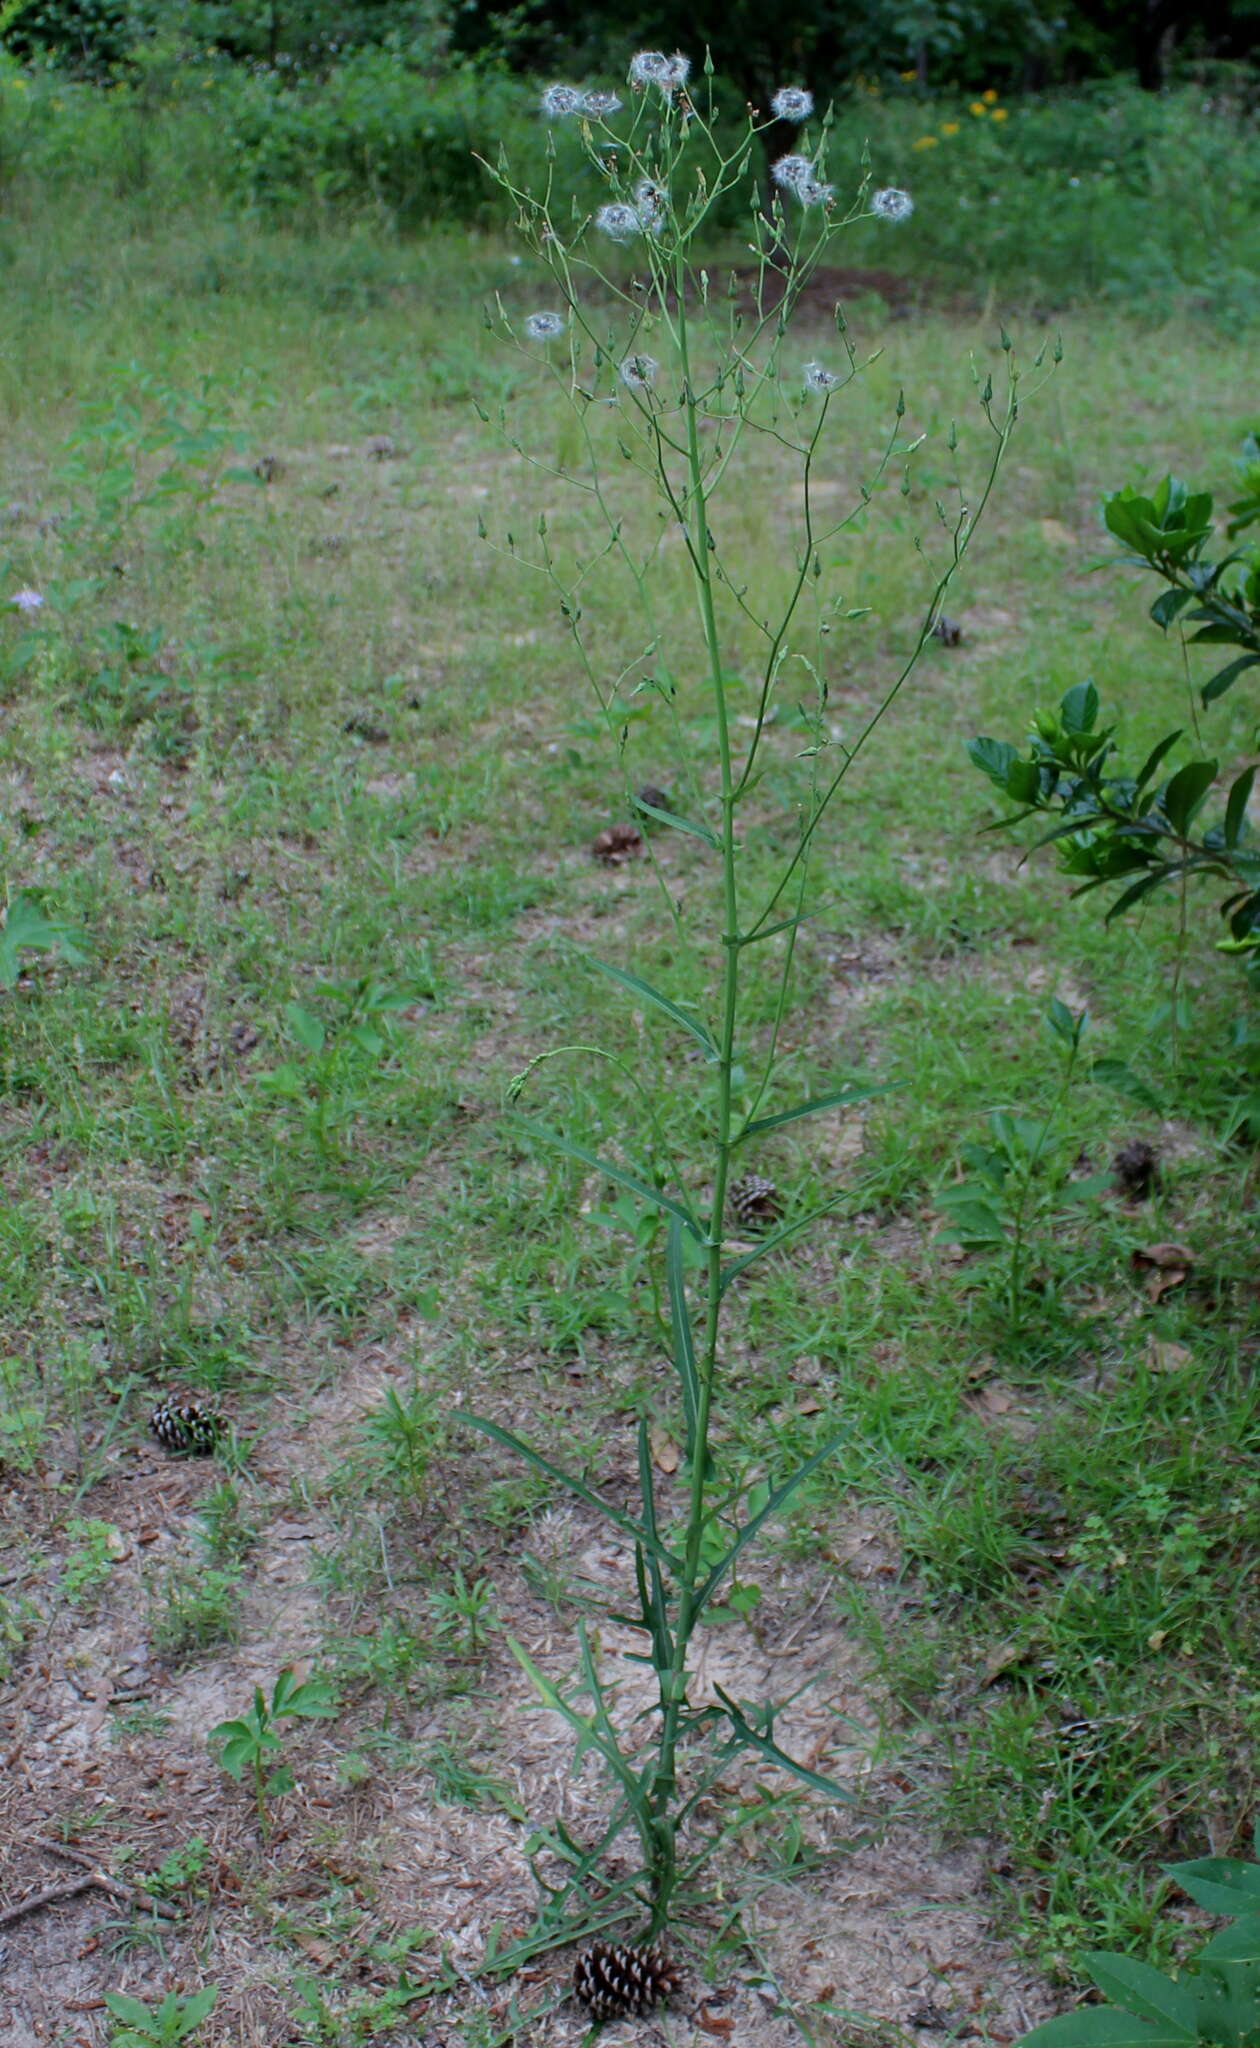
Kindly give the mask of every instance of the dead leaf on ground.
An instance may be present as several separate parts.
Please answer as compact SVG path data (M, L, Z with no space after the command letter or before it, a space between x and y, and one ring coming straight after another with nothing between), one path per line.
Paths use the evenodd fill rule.
M1135 1272L1145 1276L1145 1294L1154 1303L1158 1303L1165 1294L1184 1283L1194 1265L1194 1255L1187 1248L1174 1243L1163 1242L1135 1250L1130 1257Z
M1009 1413L1015 1405L1015 1395L998 1380L983 1385L964 1397L966 1405L983 1419L992 1419Z
M680 1447L660 1424L650 1424L649 1429L649 1441L653 1462L659 1471L668 1475L678 1470L681 1459Z
M1160 1373L1169 1373L1181 1370L1193 1363L1193 1354L1187 1347L1170 1340L1163 1340L1152 1337L1146 1345L1145 1360L1149 1370Z

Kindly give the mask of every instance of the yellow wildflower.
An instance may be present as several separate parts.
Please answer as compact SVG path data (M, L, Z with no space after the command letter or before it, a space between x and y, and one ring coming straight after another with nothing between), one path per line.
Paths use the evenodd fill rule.
M960 124L954 121L942 123L941 135L946 137L951 136L959 132Z
M988 110L985 104L981 100L971 102L969 110L973 115L982 116L986 115Z
M912 145L913 150L920 151L937 146L938 139L935 135L927 134L917 139Z
M997 101L999 97L998 91L991 88L984 91L981 97L985 103L991 105Z
M1009 117L1006 109L999 106L992 108L990 118L995 121L1004 121Z
M903 81L911 82L917 80L917 73L916 69L912 68L907 70L903 70L899 75Z

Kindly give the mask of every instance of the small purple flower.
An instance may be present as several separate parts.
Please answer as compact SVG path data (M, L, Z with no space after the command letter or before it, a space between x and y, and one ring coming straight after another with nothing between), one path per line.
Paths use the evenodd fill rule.
M9 601L12 607L23 614L33 613L44 607L45 599L41 593L30 588L23 588L13 593Z

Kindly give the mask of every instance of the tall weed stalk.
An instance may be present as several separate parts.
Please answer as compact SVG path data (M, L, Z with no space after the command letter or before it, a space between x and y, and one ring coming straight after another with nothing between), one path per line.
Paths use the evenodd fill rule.
M588 961L699 1056L709 1156L684 1169L646 1080L599 1047L558 1047L541 1054L512 1087L514 1101L538 1066L562 1055L615 1060L631 1085L651 1157L643 1168L600 1154L581 1131L554 1131L522 1116L520 1124L660 1215L686 1507L678 1524L665 1527L646 1421L637 1432L638 1505L628 1512L537 1447L483 1416L463 1417L608 1521L634 1553L633 1628L642 1633L656 1697L648 1736L621 1728L588 1631L578 1624L578 1676L562 1688L513 1645L543 1702L569 1723L578 1758L596 1752L616 1793L601 1839L584 1845L555 1823L536 1838L563 1869L526 1948L633 1921L654 1938L695 1898L723 1824L708 1798L739 1753L751 1751L838 1802L843 1788L787 1754L775 1738L776 1705L689 1697L689 1651L746 1549L843 1438L834 1438L772 1486L730 1473L721 1446L723 1312L737 1278L823 1212L794 1216L732 1251L727 1215L737 1164L769 1132L876 1091L846 1078L804 1100L783 1101L780 1041L819 830L867 743L914 671L989 497L1015 421L1017 374L1006 335L1003 397L983 370L973 372L988 448L974 501L957 480L952 503L936 502L934 532L913 541L928 571L911 650L844 740L828 718L830 634L858 616L839 593L835 543L900 473L905 490L915 447L898 396L880 454L840 515L824 511L818 471L845 392L866 368L834 308L834 361L788 362L793 315L839 233L872 216L892 228L912 210L907 194L863 184L846 210L826 175L827 128L799 88L777 95L774 116L799 123L799 141L758 184L770 122L752 112L736 149L723 149L713 115L710 71L693 93L685 60L647 51L633 60L628 100L558 84L544 94L544 116L578 126L590 180L575 194L554 168L539 193L518 185L505 158L488 168L514 207L520 235L549 275L549 304L487 318L551 380L571 420L556 457L527 448L502 417L509 443L585 510L570 530L541 516L529 547L510 534L491 540L550 586L622 767L630 815L644 826L672 931L692 953L699 996L673 995L621 964ZM645 701L663 714L677 751L675 794L632 788L628 734ZM760 456L793 467L793 522L769 514L752 575L735 560L748 491L765 488ZM764 830L743 824L766 773L796 776L794 841L775 869L767 865ZM615 662L589 629L585 609L606 573L622 577L641 627ZM653 842L666 827L700 844L709 894L697 917L677 903ZM746 195L750 262L721 286L707 267L714 226L734 192ZM757 1038L746 1018L751 949L779 949L771 1026ZM637 1836L638 1858L628 1870L620 1841ZM690 585L691 618L680 615L677 589ZM711 755L697 754L697 720L711 740Z

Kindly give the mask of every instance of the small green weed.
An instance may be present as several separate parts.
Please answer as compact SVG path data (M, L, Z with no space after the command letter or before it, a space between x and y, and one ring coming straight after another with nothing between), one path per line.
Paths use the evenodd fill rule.
M119 2025L111 2030L109 2048L177 2048L196 2034L213 2009L218 1993L218 1986L209 1986L192 1996L184 1997L174 1991L167 1993L159 2006L152 2007L121 1993L106 1993L105 2004Z
M126 1554L127 1546L122 1533L112 1524L96 1519L71 1518L65 1527L68 1542L79 1547L69 1550L62 1567L60 1587L63 1598L72 1605L90 1604L107 1582L116 1563Z
M210 1731L208 1740L222 1744L220 1760L223 1768L239 1783L248 1770L251 1777L260 1831L265 1836L269 1832L267 1800L293 1788L293 1770L286 1764L269 1771L267 1762L281 1751L284 1744L275 1724L288 1718L332 1716L336 1711L331 1686L319 1676L299 1684L291 1667L287 1667L277 1676L269 1702L257 1686L252 1706L245 1716L220 1723Z

